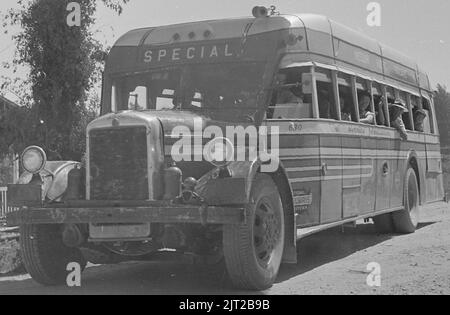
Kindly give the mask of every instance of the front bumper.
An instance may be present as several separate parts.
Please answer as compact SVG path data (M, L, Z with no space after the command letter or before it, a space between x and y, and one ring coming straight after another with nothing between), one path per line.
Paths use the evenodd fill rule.
M130 205L106 202L102 204L87 201L80 204L63 204L44 206L25 206L21 207L17 210L7 214L7 225L14 226L36 224L125 224L140 223L165 223L204 224L244 224L246 219L245 208L233 207L223 207L167 204L159 203L135 205Z

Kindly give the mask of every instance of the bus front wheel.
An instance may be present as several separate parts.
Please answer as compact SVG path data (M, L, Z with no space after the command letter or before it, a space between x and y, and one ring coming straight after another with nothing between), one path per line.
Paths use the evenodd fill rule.
M60 285L66 283L66 279L69 273L67 269L69 263L79 263L82 272L86 265L86 261L79 250L75 248L70 248L64 245L62 238L62 233L60 225L24 225L20 227L20 242L23 261L26 269L33 279L37 282L44 285Z
M417 177L415 171L410 167L407 172L405 177L404 190L404 209L400 211L392 213L392 217L396 232L405 234L414 233L418 225L419 219L420 208L419 193L419 189Z
M232 283L237 288L249 290L264 290L270 288L276 279L280 266L283 254L285 229L283 208L280 195L277 187L269 175L262 174L258 174L255 179L252 190L251 197L251 203L248 210L246 223L239 225L228 225L224 226L223 237L223 246L225 261L228 273Z

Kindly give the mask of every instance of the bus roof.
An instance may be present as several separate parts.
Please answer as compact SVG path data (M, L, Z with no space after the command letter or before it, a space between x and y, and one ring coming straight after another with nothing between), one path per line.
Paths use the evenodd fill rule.
M161 47L176 44L183 44L211 40L221 40L242 38L253 35L260 36L277 31L299 29L303 32L306 51L310 60L353 70L373 76L377 79L407 86L431 90L427 74L419 68L415 61L394 49L382 44L367 36L348 27L320 15L310 14L292 14L288 15L276 15L258 18L248 17L195 22L137 29L131 31L120 37L113 47L112 54L115 48ZM304 52L301 61L306 61ZM286 53L294 53L288 49Z

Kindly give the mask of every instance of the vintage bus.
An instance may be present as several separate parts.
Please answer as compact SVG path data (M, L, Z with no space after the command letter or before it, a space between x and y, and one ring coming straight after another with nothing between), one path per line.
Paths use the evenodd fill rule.
M104 74L101 116L88 126L86 162L46 161L44 150L36 147L28 148L22 155L23 174L19 185L10 185L8 200L21 209L8 214L8 224L21 226L21 244L26 267L35 280L44 284L63 283L67 274L66 267L69 262L109 263L130 260L155 259L168 249L212 264L224 261L232 283L239 288L261 290L269 288L275 281L281 263L297 263L296 241L323 229L371 218L379 232L412 233L417 227L420 207L444 199L439 137L432 91L427 74L411 59L384 45L325 17L311 14L276 14L262 7L255 7L254 17L208 21L133 30L121 37L109 53ZM184 137L203 147L218 139L226 153L230 142L236 150L251 151L250 136L246 134L244 144L237 145L236 139L220 138L203 132L209 125L224 129L231 126L247 130L264 128L279 140L267 142L267 152L278 144L278 155L264 161L259 157L243 161L208 160L204 157L180 160L173 154L175 145ZM389 106L397 99L407 107L402 116L408 139L402 139L391 123ZM364 97L370 100L368 110L376 119L369 124L360 118L360 103ZM200 131L187 136L173 132L179 126L193 132L200 121ZM266 172L262 167L275 161L277 168ZM416 115L419 111L423 116L419 126Z

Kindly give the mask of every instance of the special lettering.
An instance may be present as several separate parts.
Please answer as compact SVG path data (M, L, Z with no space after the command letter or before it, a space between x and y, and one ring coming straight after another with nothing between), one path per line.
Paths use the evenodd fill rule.
M236 57L236 55L231 44L219 44L208 46L204 45L200 46L180 47L148 50L144 52L143 61L148 64L153 63L169 63L183 61L203 60L208 59L231 58Z

